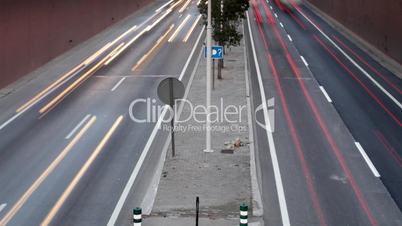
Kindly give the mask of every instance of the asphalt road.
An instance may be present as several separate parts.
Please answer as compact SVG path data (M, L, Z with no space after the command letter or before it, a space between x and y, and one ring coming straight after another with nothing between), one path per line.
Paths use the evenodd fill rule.
M401 204L401 178L402 132L401 125L402 113L400 103L402 99L400 91L402 87L401 80L377 63L340 34L333 29L304 5L297 6L287 12L283 12L273 3L263 0L250 1L249 21L244 23L252 86L254 107L261 105L263 99L275 99L275 105L267 108L275 110L274 133L257 126L256 132L258 153L261 170L261 184L264 207L264 222L269 225L402 225ZM268 118L261 110L255 116L258 121L263 122ZM364 152L368 155L372 162L363 159Z
M173 8L174 2L160 9L167 1L159 1L151 6L136 19L141 22L119 39L111 40L111 45L79 68L39 99L22 110L8 115L0 128L0 225L107 225L137 162L142 154L156 124L156 120L149 123L138 123L131 120L129 114L129 107L131 102L140 98L154 98L160 104L155 92L159 81L168 76L179 77L182 73L182 80L186 85L193 64L185 65L197 56L201 48L201 34L203 30L201 22L195 23L199 14L195 1L181 1ZM147 106L143 103L132 108L132 114L141 119L147 118ZM131 202L136 196L139 204L145 193L137 192L132 194L135 189L131 189ZM131 224L130 219L124 217L118 225ZM133 206L124 206L122 212L131 213ZM182 22L182 29L177 32L174 39L169 40ZM119 50L132 40L132 44L119 54ZM103 63L116 56L107 66ZM189 34L188 41L182 41ZM169 30L173 23L176 26ZM110 55L114 50L116 55ZM118 220L121 218L118 210ZM136 65L135 71L131 69Z

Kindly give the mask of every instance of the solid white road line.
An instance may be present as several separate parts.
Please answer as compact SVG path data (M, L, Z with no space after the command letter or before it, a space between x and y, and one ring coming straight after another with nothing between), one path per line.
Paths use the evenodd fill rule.
M357 63L345 52L327 35L315 24L302 12L298 10L299 13L317 29L333 46L340 52L356 67L370 80L386 95L401 109L402 109L402 104L391 94L382 86L365 70Z
M70 139L77 131L91 116L90 114L89 114L85 116L76 126L65 138L66 139Z
M332 103L332 99L331 99L326 91L323 86L319 86L320 89L324 95L328 102Z
M290 226L290 221L286 201L285 194L283 186L277 154L272 132L267 129L265 129L268 141L270 154L273 168L276 187L281 215L282 223L285 226ZM268 112L265 92L263 84L262 79L260 68L258 61L254 44L251 26L250 23L249 14L247 11L247 19L249 30L250 40L256 69L260 92L263 106L264 118L265 122L269 125L268 128L271 128Z
M7 205L7 203L4 203L0 205L0 213Z
M127 77L124 77L120 79L111 90L111 92L115 91L122 83L126 78Z
M300 56L302 60L306 67L310 66L309 65L303 56Z
M280 26L283 28L284 28L284 24L283 26L282 22L280 22Z
M115 226L116 222L126 200L133 185L140 170L148 153L153 142L161 125L162 120L167 112L168 107L164 107L164 108L145 146L137 162L135 167L132 172L128 181L124 188L122 193L106 226ZM204 25L199 36L187 61L180 75L179 80L182 80L195 51L199 43L203 33L205 29Z
M288 34L287 36L290 41L292 42L293 41L290 35Z
M363 148L360 144L359 142L355 142L355 144L357 148L363 157L370 169L374 175L376 177L380 177L380 174L379 173L370 159L367 155Z

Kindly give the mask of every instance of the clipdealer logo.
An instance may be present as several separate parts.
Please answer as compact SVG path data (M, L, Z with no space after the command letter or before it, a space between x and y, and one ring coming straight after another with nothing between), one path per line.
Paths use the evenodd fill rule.
M206 129L205 127L207 112L207 107L204 105L196 105L186 99L176 99L173 107L162 104L155 99L149 98L142 98L132 101L129 107L129 115L132 121L138 123L157 123L165 108L167 109L166 115L161 119L163 124L170 122L174 117L175 129L185 132L188 131L201 131ZM243 117L247 119L247 105L225 105L224 99L221 98L218 105L210 105L210 118L212 124L228 124L226 125L221 125L211 126L213 131L220 131L224 132L233 131L242 131L247 129L241 126ZM256 124L262 128L271 132L274 132L274 98L271 98L265 103L260 104L255 110L255 118ZM267 108L268 122L265 122L264 112L264 108ZM187 127L185 128L179 123L188 123ZM144 111L144 106L146 110Z

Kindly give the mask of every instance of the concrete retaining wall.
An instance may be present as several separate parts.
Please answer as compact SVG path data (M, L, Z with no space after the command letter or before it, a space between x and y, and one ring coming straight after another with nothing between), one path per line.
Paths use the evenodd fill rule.
M124 18L153 0L44 0L0 0L0 88L7 85L66 51L76 45L86 40L104 29L110 25Z
M312 4L342 24L365 40L402 65L402 0L307 0Z

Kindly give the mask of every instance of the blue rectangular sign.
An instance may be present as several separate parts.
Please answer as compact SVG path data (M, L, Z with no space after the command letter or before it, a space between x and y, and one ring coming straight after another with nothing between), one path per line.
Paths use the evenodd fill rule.
M212 46L212 59L223 59L223 46ZM204 57L206 58L207 47L205 47L204 50Z

